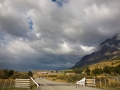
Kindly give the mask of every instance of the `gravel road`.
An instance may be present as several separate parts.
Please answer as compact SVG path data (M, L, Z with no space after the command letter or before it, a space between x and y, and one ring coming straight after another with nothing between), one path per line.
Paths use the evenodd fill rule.
M40 87L34 90L81 90L79 89L86 90L101 90L103 89L99 89L91 87L82 87L84 88L77 87L76 89L76 85L68 83L59 82L55 82L48 80L44 78L45 79L39 78L35 78L35 81L40 84Z

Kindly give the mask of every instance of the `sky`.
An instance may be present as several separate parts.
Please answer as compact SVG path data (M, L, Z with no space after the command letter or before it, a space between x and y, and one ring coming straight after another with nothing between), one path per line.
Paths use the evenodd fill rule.
M120 4L120 0L13 0L0 0L0 69L10 69L22 71L37 70L60 70L67 69L71 67L76 63L85 55L90 54L95 51L96 51L100 43L109 38L113 37L116 33L120 33L120 12L119 8Z

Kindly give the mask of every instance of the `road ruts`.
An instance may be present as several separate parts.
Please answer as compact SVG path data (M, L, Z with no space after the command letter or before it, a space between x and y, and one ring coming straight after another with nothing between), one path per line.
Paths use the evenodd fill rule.
M80 88L81 87L75 88L77 87L73 84L65 83L59 82L55 82L48 80L44 78L45 79L39 78L35 78L35 81L38 83L40 83L40 87L36 89L33 90L81 90L79 89L84 90L101 90L103 89L99 89L90 87L86 87Z

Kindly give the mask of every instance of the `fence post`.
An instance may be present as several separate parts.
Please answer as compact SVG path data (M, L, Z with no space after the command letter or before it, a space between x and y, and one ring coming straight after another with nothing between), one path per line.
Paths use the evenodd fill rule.
M100 88L101 86L101 76L100 78Z
M12 78L9 86L9 90L10 89L12 82Z
M118 88L119 86L119 78L118 77L116 78L118 83Z
M105 81L105 88L106 86L106 78L104 79Z
M5 80L3 87L3 89L2 90L4 89L5 85L7 80Z
M115 86L114 80L115 82L115 77L113 77L113 85Z
M108 85L111 86L110 79L108 79Z

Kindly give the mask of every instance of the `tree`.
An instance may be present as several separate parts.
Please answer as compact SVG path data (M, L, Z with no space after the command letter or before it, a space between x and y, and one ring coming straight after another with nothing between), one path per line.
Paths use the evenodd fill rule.
M56 73L58 73L58 70L56 70Z
M93 70L92 69L92 74L102 74L103 73L102 69L96 68Z
M88 75L90 75L90 70L87 66L86 73Z
M50 72L53 73L53 70Z
M33 74L30 70L28 73L29 78L30 77L34 76L33 75Z
M120 74L120 63L118 66L114 67L114 72Z
M82 72L83 71L79 68L75 68L74 70L73 68L73 72L76 74L81 74Z
M103 68L103 72L109 74L110 74L110 70L108 66L106 66Z
M14 71L13 70L9 70L8 72L8 76L11 77L13 75Z
M1 70L0 73L0 79L8 79L9 78L8 75L7 70Z

